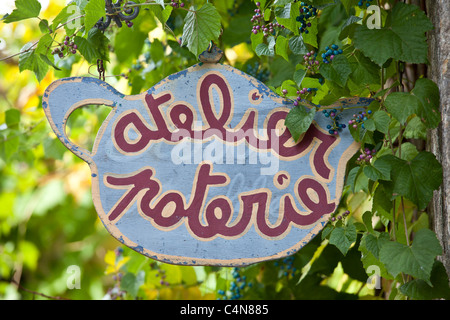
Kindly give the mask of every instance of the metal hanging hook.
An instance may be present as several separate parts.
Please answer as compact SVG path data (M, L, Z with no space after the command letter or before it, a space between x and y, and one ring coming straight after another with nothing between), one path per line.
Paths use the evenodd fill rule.
M214 42L211 40L209 44L208 49L207 48L208 53L211 53L213 49L214 45Z
M99 79L103 81L105 81L105 71L103 63L103 60L99 59L97 61L97 70L99 75Z
M123 0L119 0L115 3L112 2L112 0L105 0L105 4L106 18L101 18L96 24L96 26L99 30L104 31L108 28L113 20L120 29L122 26L122 21L127 21L127 23L136 18L139 14L140 10L136 3L132 1L127 2L122 6Z
M203 63L217 63L222 59L223 55L223 51L218 48L214 43L215 42L211 41L207 49L199 55L199 60Z

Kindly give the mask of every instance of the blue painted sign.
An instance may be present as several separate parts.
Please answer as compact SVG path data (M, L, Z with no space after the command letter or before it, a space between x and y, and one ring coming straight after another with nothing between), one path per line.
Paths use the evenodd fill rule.
M290 102L276 95L263 83L232 67L214 63L202 63L170 76L140 95L126 96L104 82L93 78L70 78L58 80L49 86L43 98L43 107L53 130L64 145L89 165L92 173L92 196L99 217L109 232L122 243L151 258L174 264L199 265L240 266L267 260L282 258L296 252L320 232L336 209L342 192L346 164L359 148L347 130L338 135L330 134L326 128L330 121L318 112L314 123L298 142L294 141L283 122L292 107ZM112 110L98 133L93 149L88 151L72 143L65 134L65 127L68 117L75 109L92 104L112 106ZM350 99L346 105L365 106L370 102ZM343 119L350 119L355 111L346 110L339 116Z

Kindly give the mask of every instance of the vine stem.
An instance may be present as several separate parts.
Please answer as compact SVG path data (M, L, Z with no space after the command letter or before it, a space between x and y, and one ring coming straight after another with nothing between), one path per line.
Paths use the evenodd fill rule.
M396 201L394 198L393 203L393 219L392 223L393 227L392 226L393 236L393 240L396 241L396 227L395 229L396 221L395 223L396 219Z
M403 220L405 232L406 241L408 246L410 246L410 243L407 229L407 225L405 209L404 201L404 197L402 195L401 200L401 201L403 216Z
M36 295L49 299L56 300L71 300L71 299L60 297L49 296L45 294L38 292L25 288L16 281L14 280L8 280L0 279L1 282L5 282L8 283L13 284L19 288L20 290Z
M0 59L0 61L4 61L10 59L14 57L30 51L38 44L40 40L37 41L33 43L32 44L28 49L24 50L12 55L8 56L4 58Z
M40 40L38 40L33 43L32 44L30 47L23 51L21 51L17 53L4 58L0 59L0 62L3 61L10 59L14 57L30 51L34 49L34 47L38 44ZM59 26L53 31L51 32L55 32L69 23L70 23L85 16L86 15L81 15L79 16L67 21ZM53 41L55 37L54 35L53 39Z
M149 3L145 2L147 3L129 4L131 5L126 4L124 5L124 9L129 8L145 6L150 5L161 5L158 3ZM177 7L177 9L181 9L186 11L195 12L195 10L191 10L183 7ZM170 3L163 3L166 5L170 5Z

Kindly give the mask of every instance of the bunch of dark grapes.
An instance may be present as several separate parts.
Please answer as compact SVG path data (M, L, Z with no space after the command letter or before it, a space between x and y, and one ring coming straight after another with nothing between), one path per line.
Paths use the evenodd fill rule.
M52 52L53 55L57 54L60 58L64 58L64 56L71 54L76 54L77 52L78 46L73 42L72 37L68 36L67 35L64 39L63 43L60 44L59 47L55 48Z
M358 2L358 6L362 8L365 6L365 7L369 7L372 3L372 0L361 0Z
M331 47L331 48L327 46L325 49L325 51L322 55L323 61L325 64L332 62L335 57L343 53L343 50L338 48L340 47L334 43Z
M314 52L316 51L311 51L304 55L304 64L306 67L307 72L309 72L313 75L315 75L319 70L319 66L320 62L317 59L317 53Z
M370 162L376 154L377 153L376 149L373 149L365 148L364 152L361 153L356 161L356 163L360 165L366 163L370 163Z
M290 256L285 258L278 260L274 262L274 266L278 267L280 272L279 276L289 277L290 275L292 278L297 270L294 266L294 262L295 258L294 256Z
M349 125L353 127L355 129L357 129L359 125L360 125L362 129L366 129L365 128L364 122L368 120L368 118L372 115L372 111L371 110L359 112L358 114L354 114L352 119L349 121Z
M256 61L254 65L249 64L248 63L246 72L250 75L262 82L267 82L270 76L270 71L266 69L262 68L258 62L257 63Z
M178 0L171 0L171 1L170 5L175 8L177 8L184 7L185 5L184 3Z
M230 284L230 287L228 291L222 290L218 290L218 296L219 294L218 300L222 299L223 300L237 300L243 297L243 292L247 287L250 288L252 287L252 282L247 281L246 275L241 275L239 268L235 267L232 272L233 280Z
M260 1L255 4L257 5L257 9L254 10L255 14L252 16L251 21L253 23L252 32L253 34L257 34L261 31L263 33L264 37L268 37L269 35L274 34L277 29L284 29L285 27L279 23L277 22L271 22L265 23L264 14L261 9L260 6Z
M347 127L347 125L340 123L341 118L337 110L338 109L334 109L330 111L324 109L323 113L326 118L330 118L332 122L331 124L327 126L328 131L329 129L329 134L338 136L340 132Z
M164 269L161 269L159 264L155 262L150 263L151 270L155 270L157 271L155 275L155 277L161 278L159 282L161 286L170 286L170 283L166 281L166 273Z
M312 24L311 23L311 19L312 19L317 16L318 12L317 8L313 7L312 5L308 5L304 2L301 2L299 12L299 16L295 19L303 25L299 28L300 33L303 33L308 34L309 32L308 28L310 28Z
M331 220L329 221L334 222L338 220L341 220L345 218L350 215L350 211L346 210L348 211L346 211L341 215L334 216L329 219Z

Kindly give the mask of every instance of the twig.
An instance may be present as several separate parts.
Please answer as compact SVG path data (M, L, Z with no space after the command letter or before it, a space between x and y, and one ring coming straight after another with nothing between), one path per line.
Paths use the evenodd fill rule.
M60 297L49 296L45 294L38 292L25 288L14 280L12 280L0 279L0 282L4 282L16 285L19 289L32 294L35 295L37 295L48 299L59 300L71 300L71 299Z
M404 197L402 195L401 199L402 211L403 217L403 221L405 232L406 241L408 246L410 246L409 234L408 233L406 217L404 201Z
M14 57L20 55L29 51L33 49L33 47L34 47L38 44L40 40L39 40L35 42L29 47L29 48L23 51L21 51L17 53L4 58L0 59L0 61L4 61Z

